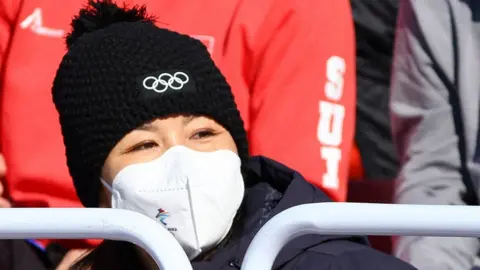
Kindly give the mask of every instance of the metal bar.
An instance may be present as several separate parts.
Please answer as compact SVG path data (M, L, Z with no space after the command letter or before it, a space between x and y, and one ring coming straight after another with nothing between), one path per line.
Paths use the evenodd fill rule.
M306 234L341 235L396 235L431 236L480 237L480 206L450 206L416 205L371 204L359 203L317 203L297 206L283 211L266 223L257 234L250 245L242 264L242 270L262 270L271 269L276 257L283 246L293 239Z
M132 211L116 209L96 208L5 208L0 210L0 239L82 239L89 238L127 241L138 245L151 255L161 269L170 270L191 270L192 267L185 253L172 234L154 220L146 216Z

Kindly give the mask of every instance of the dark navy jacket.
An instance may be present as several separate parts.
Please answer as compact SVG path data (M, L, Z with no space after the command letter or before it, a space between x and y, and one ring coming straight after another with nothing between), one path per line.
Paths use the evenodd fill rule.
M192 262L194 270L232 270L239 269L247 249L254 236L266 221L282 211L293 206L309 203L327 202L331 201L326 194L304 180L302 176L294 171L280 164L266 158L256 157L251 159L249 166L251 171L247 177L250 187L246 189L246 195L243 208L245 219L243 223L242 236L229 242L226 246L217 250L208 261ZM350 236L331 236L309 235L298 238L287 244L276 259L273 269L292 270L328 270L408 270L416 268L394 257L375 250L369 247L365 238ZM311 213L319 216L323 213Z

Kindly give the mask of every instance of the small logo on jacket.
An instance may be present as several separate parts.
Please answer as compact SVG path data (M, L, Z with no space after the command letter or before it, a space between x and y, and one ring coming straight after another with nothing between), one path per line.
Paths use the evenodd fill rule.
M38 35L50 37L55 38L60 38L64 37L65 33L66 32L62 29L56 29L44 26L43 23L43 19L42 12L41 8L35 8L33 12L20 23L20 27L23 29L29 29L34 33Z

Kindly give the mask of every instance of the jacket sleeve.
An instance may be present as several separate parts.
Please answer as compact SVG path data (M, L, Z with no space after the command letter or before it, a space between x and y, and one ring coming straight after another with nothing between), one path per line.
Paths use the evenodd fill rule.
M448 55L453 43L449 38L450 24L449 12L446 1L409 1L400 1L400 6L391 90L391 111L393 135L402 163L396 193L396 203L416 204L462 205L466 203L461 198L466 189L460 170L461 162L453 116L453 111L449 101L449 91L456 91L451 68L444 68L454 66ZM400 237L395 243L395 254L422 270L463 269L470 269L479 246L478 240L473 238Z
M250 66L254 68L252 73L250 117L251 123L249 138L251 153L268 156L300 171L305 178L328 193L335 201L344 201L346 197L346 189L349 158L353 137L355 101L355 75L353 22L349 4L347 0L329 1L320 1L310 0L304 1L282 0L273 3L256 35L256 40L253 46L253 62Z
M372 248L346 240L337 240L324 243L315 248L316 251L307 251L297 257L290 265L292 270L382 270L386 269L393 270L415 270L415 267L392 256L378 251Z

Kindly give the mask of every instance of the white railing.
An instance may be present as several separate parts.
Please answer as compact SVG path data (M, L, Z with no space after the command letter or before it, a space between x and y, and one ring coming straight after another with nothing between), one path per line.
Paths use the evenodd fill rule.
M104 239L128 241L141 247L151 255L161 269L179 269L191 270L192 267L185 253L172 234L154 220L136 212L118 209L92 208L9 208L0 210L0 239L83 239L87 238L94 239Z
M297 206L286 210L274 217L261 228L250 245L242 264L242 270L265 269L271 269L275 259L282 247L294 238L308 234L341 235L399 235L422 236L455 236L459 237L480 236L480 206L441 206L374 204L358 203L318 203Z
M319 203L298 206L286 210L273 218L263 226L252 242L245 256L242 266L243 270L262 270L270 269L281 248L291 240L304 234L347 235L407 235L480 237L480 207L468 206L389 205L385 204L337 203ZM30 238L67 239L99 238L132 242L146 250L163 270L192 270L187 257L180 246L169 232L152 219L134 212L116 209L32 208L12 208L10 209L0 209L0 239L26 239Z

